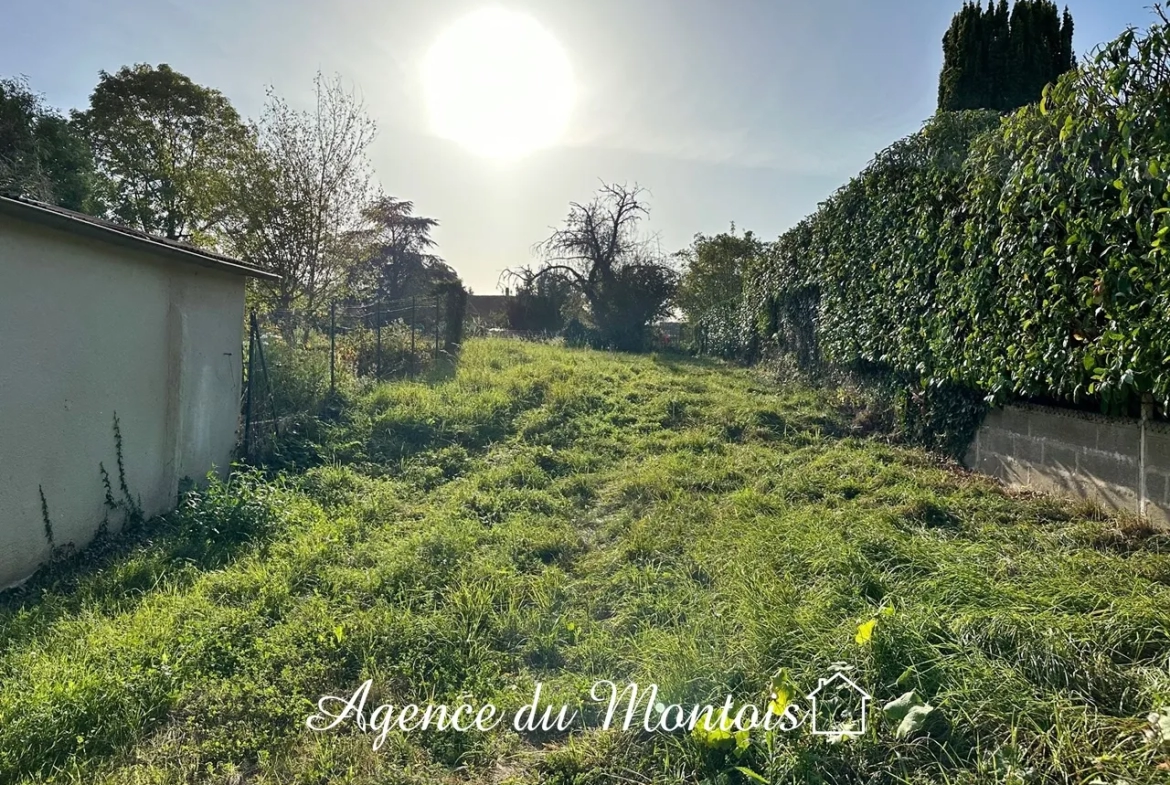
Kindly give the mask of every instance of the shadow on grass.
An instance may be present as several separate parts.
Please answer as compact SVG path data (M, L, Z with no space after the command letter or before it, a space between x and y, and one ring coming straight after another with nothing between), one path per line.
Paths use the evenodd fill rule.
M439 356L426 364L420 369L416 370L408 364L400 364L384 370L379 376L370 378L375 383L414 382L433 386L453 379L458 369L459 358L458 353L449 353L445 351L440 351Z
M724 360L707 356L695 356L680 352L655 352L650 355L653 363L667 370L673 374L681 374L696 368L713 371L718 370L725 370L730 364Z
M103 530L82 550L67 545L20 586L0 592L0 649L34 636L64 617L74 616L83 609L97 612L130 610L161 585L187 586L202 574L225 567L272 537L278 515L272 493L280 491L258 472L245 470L224 481L214 480L208 489L185 494L176 510L115 532Z

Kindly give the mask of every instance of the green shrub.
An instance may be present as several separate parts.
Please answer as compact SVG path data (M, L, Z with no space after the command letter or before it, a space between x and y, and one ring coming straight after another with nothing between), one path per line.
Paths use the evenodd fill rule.
M171 519L174 526L189 543L201 543L208 549L230 549L237 545L265 539L273 533L280 521L279 502L280 486L269 481L257 470L241 470L232 473L225 481L211 475L206 488L188 491Z
M754 325L742 326L729 315L727 328L741 333L740 346L750 346L750 332L759 331L772 346L798 354L801 364L867 365L890 370L916 392L967 388L998 402L1014 396L1098 402L1108 411L1121 411L1149 393L1165 408L1170 402L1170 264L1166 248L1170 231L1170 86L1170 26L1164 19L1142 36L1131 29L1046 91L1043 102L1002 119L992 112L939 113L919 132L880 152L866 169L778 242L748 271L744 302L755 314Z
M416 331L413 350L411 346L411 332L407 325L397 322L382 326L379 349L378 333L373 329L365 328L352 330L338 336L336 342L336 364L347 377L366 378L390 378L407 376L425 369L430 365L434 356L434 335Z

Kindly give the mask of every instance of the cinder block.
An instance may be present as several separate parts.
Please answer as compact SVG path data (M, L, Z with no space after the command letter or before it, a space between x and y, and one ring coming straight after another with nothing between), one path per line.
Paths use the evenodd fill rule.
M1143 477L1147 494L1147 514L1152 522L1170 526L1170 427L1147 426L1145 463L1142 467L1140 423L1086 417L1029 407L1007 407L991 413L985 420L967 454L967 465L1009 484L1072 497L1095 498L1108 507L1133 511L1138 508Z
M1079 496L1083 493L1079 487L1075 475L1057 469L1049 465L1030 466L1029 477L1029 486L1038 491L1063 495Z
M1026 436L1015 436L1013 440L1013 456L1019 461L1041 467L1045 462L1044 454L1045 448L1045 440Z
M1162 472L1170 473L1170 433L1155 429L1147 428L1146 435L1146 449L1145 454L1146 468Z
M1133 489L1105 484L1098 484L1092 488L1090 492L1084 495L1088 498L1096 498L1106 506L1116 510L1126 510L1137 513L1139 496Z
M1010 485L1023 486L1028 485L1029 479L1027 466L1021 464L1010 456L996 455L984 455L981 462L983 466L982 471Z
M1138 463L1134 458L1120 457L1115 454L1086 449L1082 451L1078 457L1078 472L1083 475L1097 482L1135 490L1139 477Z
M1162 503L1170 505L1170 473L1163 471L1152 471L1147 468L1147 492L1151 499L1156 499Z
M1097 433L1099 423L1073 415L1057 414L1042 410L1030 411L1029 424L1029 435L1068 444L1093 448L1097 446Z
M1103 422L1096 424L1097 438L1096 449L1100 451L1128 455L1136 458L1140 450L1141 444L1141 431L1138 423L1113 423Z
M988 456L997 456L1011 457L1014 453L1014 434L1009 431L994 427L989 427L981 430L980 452L984 459Z
M1044 458L1045 465L1059 473L1072 474L1077 471L1079 448L1062 443L1048 441L1045 445Z
M1032 412L1028 409L1008 406L1003 408L991 411L984 420L985 426L1023 435L1029 435L1029 422Z
M1170 501L1167 497L1167 476L1161 472L1146 470L1144 474L1144 480L1148 499L1153 502L1161 503Z
M1147 504L1146 511L1146 516L1149 521L1159 527L1170 529L1170 502L1160 504L1152 501Z

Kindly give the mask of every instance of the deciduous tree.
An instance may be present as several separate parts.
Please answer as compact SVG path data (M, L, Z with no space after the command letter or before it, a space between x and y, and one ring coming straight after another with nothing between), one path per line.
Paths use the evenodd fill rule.
M697 234L691 246L680 253L684 267L676 302L690 321L698 321L711 309L730 306L737 307L742 296L746 268L763 252L764 244L749 231L738 235L733 224L731 231L712 236Z
M114 74L102 71L87 110L75 114L75 121L86 135L95 157L100 195L106 204L109 217L121 223L173 239L209 245L227 212L229 179L247 148L248 134L236 111L220 92L200 85L165 64L157 66L140 64L124 67Z
M678 254L683 264L683 273L675 301L709 352L731 354L740 349L737 338L742 332L741 322L750 317L743 298L746 273L764 252L765 245L749 231L742 235L737 234L732 224L731 231L712 236L696 235L691 246Z
M510 272L506 277L515 285L515 291L507 302L507 316L509 328L522 331L554 333L560 332L566 325L566 310L574 296L572 283L566 276L544 275L530 267L522 267Z
M641 234L639 224L649 214L642 187L604 183L592 200L586 203L572 203L564 224L535 248L542 261L537 276L555 276L565 279L586 301L590 315L604 345L623 350L641 350L645 345L649 324L666 313L677 285L678 274L658 251L652 239Z
M376 123L366 115L362 100L337 77L328 79L319 73L315 79L315 105L309 110L296 109L270 89L267 104L253 130L256 146L246 157L232 191L233 213L227 229L230 248L240 257L281 275L281 281L265 285L258 293L263 304L278 316L289 339L297 326L306 331L331 298L341 295L349 268L360 255L366 211L374 196L371 168L366 153L376 134Z
M92 211L93 161L87 144L67 120L46 106L40 96L34 93L23 79L0 79L0 193L36 199L80 211Z

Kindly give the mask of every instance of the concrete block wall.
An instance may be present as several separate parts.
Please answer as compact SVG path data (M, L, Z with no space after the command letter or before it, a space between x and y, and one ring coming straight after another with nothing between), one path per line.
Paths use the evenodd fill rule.
M1113 418L1039 406L1008 406L991 412L979 428L964 460L968 467L1000 479L1007 484L1077 498L1095 498L1111 509L1127 510L1147 516L1153 522L1170 528L1170 426L1160 422Z

